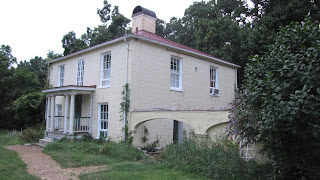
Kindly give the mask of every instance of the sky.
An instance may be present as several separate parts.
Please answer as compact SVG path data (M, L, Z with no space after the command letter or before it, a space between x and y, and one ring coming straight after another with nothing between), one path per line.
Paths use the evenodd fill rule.
M26 60L39 56L46 58L48 51L52 50L56 53L63 53L63 50L61 41L64 35L71 31L75 32L78 38L86 32L87 27L93 28L101 24L99 16L97 14L97 8L103 8L103 0L0 0L0 17L1 21L0 34L0 45L9 45L12 49L12 55L17 58L17 61ZM124 16L130 19L134 8L139 5L155 12L158 18L168 22L171 17L183 17L185 9L192 5L194 1L200 0L163 0L159 1L149 0L108 0L108 4L119 6L120 13L124 14Z

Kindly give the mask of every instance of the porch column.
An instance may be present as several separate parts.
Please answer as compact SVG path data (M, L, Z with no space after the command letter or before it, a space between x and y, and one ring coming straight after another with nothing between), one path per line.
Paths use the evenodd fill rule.
M53 95L51 97L51 118L50 127L50 131L53 132L54 131L54 127L55 115L55 97L57 96Z
M50 104L51 100L50 102L50 96L47 95L46 99L47 99L46 115L46 131L49 131L50 123L49 125L50 120L49 122L50 114Z
M74 93L69 94L71 95L70 106L70 121L69 134L73 134L73 126L74 118L74 114L75 106L74 108L75 102L75 96L76 94Z
M65 94L65 103L64 118L64 134L68 133L67 132L67 125L68 121L67 121L69 106L69 94Z
M90 100L89 115L90 118L89 123L89 133L92 134L92 113L93 99L93 94L90 94Z

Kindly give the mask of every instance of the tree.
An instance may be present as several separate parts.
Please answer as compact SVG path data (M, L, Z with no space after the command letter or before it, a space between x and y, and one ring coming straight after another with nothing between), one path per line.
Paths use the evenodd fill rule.
M63 36L62 42L62 46L64 49L64 53L63 53L65 56L72 53L79 51L87 47L87 46L84 41L81 40L76 38L76 33L75 33L72 31L67 34Z
M12 101L13 95L12 90L14 89L14 85L12 84L14 72L14 68L13 66L16 62L16 58L12 56L11 51L11 47L7 45L1 45L0 50L0 103L0 129L2 129L6 127L8 123L7 124L7 119L13 114L7 109L7 105L11 103Z
M229 133L237 135L240 140L246 140L249 142L260 142L264 144L264 149L272 160L276 163L276 166L281 178L290 179L298 179L302 178L311 179L320 179L320 159L318 155L320 147L320 66L320 26L309 18L300 23L293 23L288 26L281 28L274 40L274 44L270 45L268 51L265 55L253 57L245 69L244 91L237 95L236 101L234 102L230 117L231 121Z

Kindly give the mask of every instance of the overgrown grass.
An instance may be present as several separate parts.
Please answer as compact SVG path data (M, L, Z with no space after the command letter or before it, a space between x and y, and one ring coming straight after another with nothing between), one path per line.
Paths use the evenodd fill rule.
M9 132L5 131L1 131L0 134L0 179L10 180L11 179L25 179L27 180L38 179L38 178L27 173L26 168L26 166L15 151L12 151L5 149L5 146L24 143L18 138L19 132L15 131L11 131Z
M138 163L140 164L134 163L124 163L118 164L113 166L107 170L93 173L86 174L82 174L78 177L82 180L108 179L117 180L123 180L121 179L130 180L140 180L144 179L161 180L203 180L207 178L194 174L190 173L186 173L182 171L169 169L162 166L157 163L145 162Z
M64 142L57 142L49 144L45 147L43 152L49 155L60 164L63 168L78 167L82 166L99 165L111 164L119 162L123 162L127 161L130 162L142 160L145 156L141 151L128 144L124 143L105 142L100 144L96 142L72 141L66 141Z
M189 173L195 173L203 175L211 179L228 180L232 179L241 180L253 179L258 180L272 179L272 175L273 169L271 164L258 164L254 161L246 162L239 157L237 145L231 141L225 140L220 140L216 142L208 141L198 141L192 138L191 139L185 140L180 144L169 145L161 155L160 160L163 165L169 168L177 169L182 170Z
M207 179L200 175L190 173L186 173L180 170L175 170L169 169L145 156L141 151L126 143L102 142L103 141L90 140L90 138L85 137L85 139L69 141L65 139L59 142L52 143L46 146L43 152L51 156L55 160L64 168L97 165L107 165L108 170L86 174L79 174L80 179L127 179L132 180L139 179Z

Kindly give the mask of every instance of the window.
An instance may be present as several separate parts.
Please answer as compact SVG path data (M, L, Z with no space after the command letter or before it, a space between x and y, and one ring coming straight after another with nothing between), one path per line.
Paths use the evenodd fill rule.
M64 82L64 68L65 70L64 65L60 65L62 66L58 66L58 85L56 86L60 87L63 86Z
M76 83L77 81L77 86L83 86L84 69L84 60L81 60L77 62L77 78Z
M109 87L110 85L110 77L111 61L111 54L109 53L103 53L105 54L101 54L101 64L100 81L100 86L103 87Z
M60 104L56 104L56 111L55 124L55 128L60 130L62 128L61 124L62 118L62 105Z
M213 95L217 95L219 94L218 83L218 68L211 66L210 67L210 94Z
M104 104L99 104L98 107L98 131L97 138L103 137L107 138L108 136L108 104L106 103Z
M170 89L173 90L182 90L182 60L179 58L175 57L171 57L171 82Z

